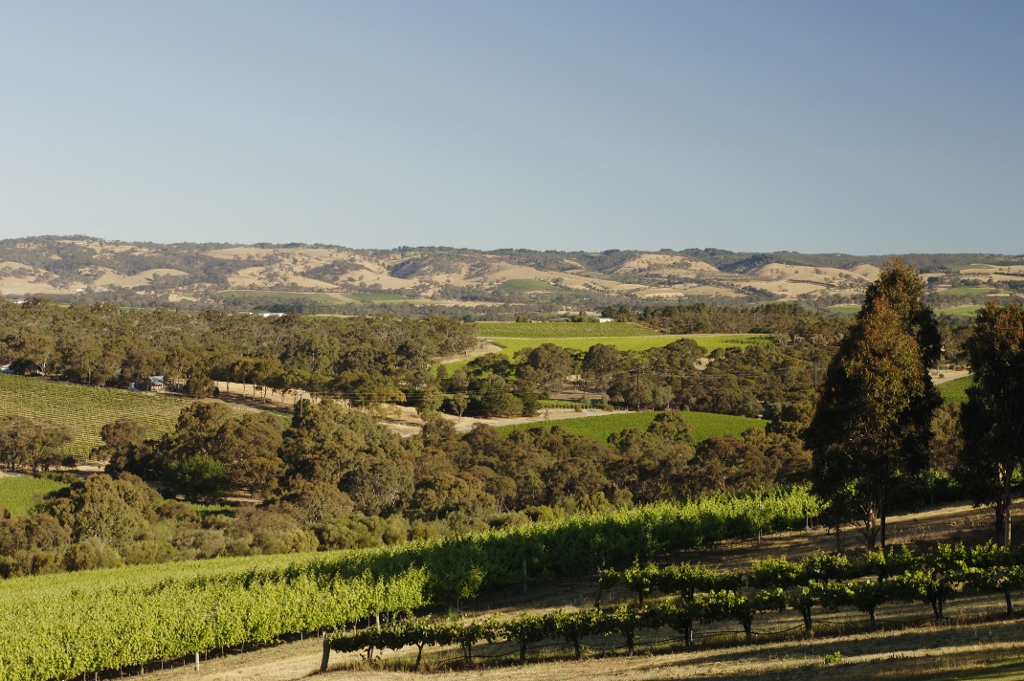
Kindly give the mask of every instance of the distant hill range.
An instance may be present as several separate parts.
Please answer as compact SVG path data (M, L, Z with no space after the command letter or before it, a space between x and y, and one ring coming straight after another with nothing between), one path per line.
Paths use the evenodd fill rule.
M692 302L804 301L820 306L856 303L887 256L857 256L840 254L742 253L713 249L645 251L564 252L505 249L492 251L434 247L363 250L320 244L164 244L111 241L82 236L44 237L0 240L0 292L8 299L44 295L67 301L110 300L125 304L272 309L299 305L318 310L366 305L471 307L476 306L524 306L532 309L586 306L592 309L611 304L641 305ZM1011 295L1024 291L1024 256L981 254L904 254L904 258L917 267L936 300L953 307L976 304L989 297Z

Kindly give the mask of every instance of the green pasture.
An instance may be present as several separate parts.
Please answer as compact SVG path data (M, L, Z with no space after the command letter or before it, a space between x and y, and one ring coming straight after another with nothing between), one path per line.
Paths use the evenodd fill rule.
M973 321L978 311L985 307L981 305L966 305L955 307L934 310L938 316L946 316L965 321Z
M213 293L213 297L225 300L251 300L260 304L286 303L298 300L306 300L331 305L366 302L378 304L399 304L406 303L416 305L425 305L436 304L436 301L418 299L395 293L354 293L334 294L318 292L272 291L248 290L229 290Z
M345 297L357 302L368 302L378 304L396 304L405 303L421 305L429 304L433 304L437 301L426 300L415 298L393 293L343 293Z
M557 287L545 281L533 279L509 279L497 286L496 290L508 293L516 293L537 292L557 290Z
M506 435L513 430L526 430L539 427L547 429L557 426L573 434L589 438L596 441L606 442L611 435L627 428L646 430L659 412L649 411L641 412L617 413L599 416L591 416L525 424L520 424L498 427L499 431ZM697 412L685 412L685 416L691 424L694 437L697 442L713 437L723 437L729 435L739 435L751 428L765 428L767 421L760 419L728 415Z
M680 337L664 336L630 338L616 337L564 338L543 338L531 339L497 338L491 341L504 349L502 353L510 356L525 348L534 348L546 343L551 343L570 350L585 352L594 345L599 344L611 345L621 350L641 351L664 346L678 339Z
M235 299L253 299L262 303L278 301L283 302L292 302L296 300L308 300L327 304L340 305L346 302L338 297L325 293L317 292L260 291L256 290L228 290L214 293L213 297L226 300Z
M66 487L65 483L58 482L51 480L25 476L9 477L0 477L0 506L6 509L14 517L28 515L30 510L37 504L38 498L47 493Z
M980 287L974 287L960 286L944 290L939 292L939 295L946 296L960 296L983 295L996 292L998 289L994 288Z
M854 305L833 305L828 307L827 309L838 314L849 315L855 315L860 311L861 307L860 305Z
M510 338L521 339L532 338L548 340L555 339L621 337L662 336L657 331L628 322L477 322L475 325L478 336L486 338Z
M761 344L769 344L775 342L770 336L743 334L732 335L672 335L630 336L552 337L518 338L485 336L502 349L502 354L511 357L520 350L526 348L534 348L545 343L551 343L570 350L584 352L597 344L611 345L622 351L642 351L665 346L679 339L688 338L694 341L708 354L719 348L740 348ZM467 365L473 359L459 359L445 364L450 374L454 371ZM492 324L504 323L480 323L477 327ZM582 326L592 327L596 324L578 324Z
M189 402L183 398L108 388L90 387L42 379L0 374L0 416L14 415L64 426L70 429L73 439L65 451L80 458L86 457L93 448L101 444L100 431L102 426L122 418L132 418L145 427L147 437L152 438L173 430L181 409Z
M973 383L973 378L971 375L945 382L936 386L936 388L946 404L956 402L963 403L967 403L967 396L966 391Z

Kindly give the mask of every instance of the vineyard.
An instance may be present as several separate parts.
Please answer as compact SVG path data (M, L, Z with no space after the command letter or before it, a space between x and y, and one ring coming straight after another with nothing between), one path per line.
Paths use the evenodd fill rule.
M145 426L147 437L155 437L172 430L185 401L181 398L106 388L98 388L4 374L0 374L0 416L14 415L64 426L70 430L73 440L66 448L67 452L84 459L93 448L101 444L100 433L102 426L122 418L131 418Z
M369 615L406 612L428 603L450 602L482 591L522 583L525 569L528 580L592 571L603 564L619 564L669 551L710 546L725 539L796 527L818 512L821 504L803 488L755 495L658 504L491 531L482 534L375 549L314 554L225 559L12 579L0 584L0 680L9 681L73 678L87 672L131 667L236 645L274 641L280 635L343 627Z
M621 413L575 419L567 419L552 423L531 423L502 426L497 429L505 435L514 430L528 430L534 428L544 428L548 430L556 426L572 434L583 436L599 442L607 442L610 436L627 428L646 430L651 424L659 412L645 411L641 412ZM765 428L767 422L761 419L728 415L697 412L684 412L692 427L692 435L697 443L712 437L738 436L750 428Z
M0 506L7 510L14 517L28 515L31 508L35 506L37 497L67 486L65 483L27 476L19 476L15 477L0 477Z
M966 390L972 385L974 380L972 376L966 376L964 377L952 380L939 384L936 388L946 403L956 402L963 403L967 403L967 395Z
M307 632L332 627L381 611L403 611L422 605L423 571L412 570L389 577L341 574L328 559L259 560L260 568L242 561L209 561L197 567L187 563L52 576L23 578L0 583L0 636L5 643L0 649L0 680L35 681L80 676L85 672L124 668L247 643L268 643L287 632Z
M721 622L742 627L742 642L753 643L755 621L767 613L797 613L805 634L814 636L816 616L824 612L859 613L871 628L876 627L878 611L892 604L923 604L930 608L935 621L943 621L947 602L970 595L998 602L1008 616L1014 615L1013 594L1024 587L1024 560L1006 549L990 543L970 548L960 544L941 544L926 553L915 553L905 546L870 552L853 561L843 555L816 553L801 563L781 558L755 561L744 571L722 572L703 565L684 563L665 566L635 564L624 570L602 570L599 576L600 590L593 608L567 612L562 610L541 615L526 614L510 619L491 618L478 620L415 618L395 619L386 625L332 635L324 645L341 652L365 651L370 660L376 650L417 647L415 667L419 667L425 646L459 646L468 664L476 644L505 642L505 648L517 651L520 664L526 663L528 646L555 639L571 647L577 660L591 637L615 635L632 655L641 634L669 630L669 634L654 635L655 640L678 640L691 649L697 628L715 629ZM632 594L632 603L606 609L600 607L603 593L622 587Z

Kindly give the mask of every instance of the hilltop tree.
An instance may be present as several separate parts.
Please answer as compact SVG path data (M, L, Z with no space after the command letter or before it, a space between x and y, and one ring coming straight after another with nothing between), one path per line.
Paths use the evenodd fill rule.
M867 290L864 305L829 366L812 422L805 432L805 442L813 454L813 479L816 492L827 498L837 498L852 491L856 505L861 509L867 547L873 548L879 532L885 544L885 516L897 478L916 474L927 467L932 415L941 402L926 369L940 357L940 339L933 311L921 302L923 287L914 269L898 258L887 261L878 278Z
M966 343L974 376L974 385L968 389L968 402L963 406L960 419L963 436L963 443L956 475L977 502L993 505L996 517L996 534L1005 546L1010 546L1012 537L1011 505L1017 494L1013 483L1024 468L1024 310L1019 303L1002 307L990 302L978 315L973 334Z

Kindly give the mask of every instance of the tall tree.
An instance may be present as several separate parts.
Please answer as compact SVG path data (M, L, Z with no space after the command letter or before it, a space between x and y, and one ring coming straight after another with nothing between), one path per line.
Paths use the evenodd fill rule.
M960 417L963 436L963 443L956 475L978 503L992 504L996 515L996 534L1005 546L1010 546L1012 537L1011 505L1015 497L1014 479L1024 468L1024 310L1019 303L1006 306L989 303L978 315L973 333L966 343L974 376L974 385L968 389L968 402L963 406Z
M933 311L921 302L923 287L914 268L900 259L890 259L882 269L876 282L867 288L864 305L829 366L811 424L805 432L805 442L813 454L813 476L815 491L827 498L836 498L851 493L861 511L867 547L873 548L880 530L885 544L885 517L898 477L916 474L927 468L932 415L942 401L928 376L928 367L939 358L941 343Z

